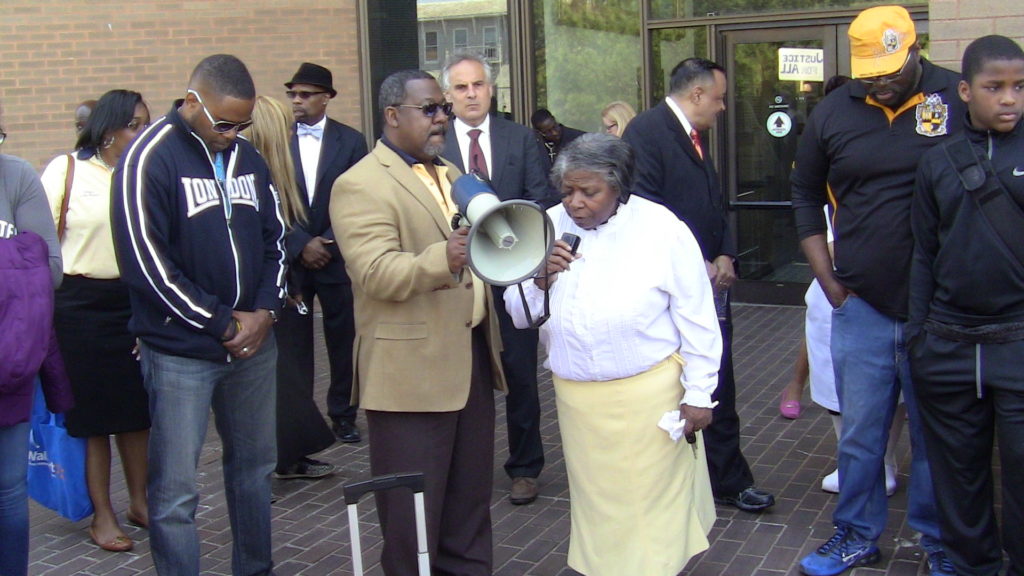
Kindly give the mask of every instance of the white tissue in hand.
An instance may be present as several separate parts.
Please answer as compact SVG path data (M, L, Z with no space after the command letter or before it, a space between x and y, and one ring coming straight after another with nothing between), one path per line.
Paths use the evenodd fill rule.
M673 442L677 442L683 437L686 420L680 418L680 410L674 410L665 413L661 418L657 426L666 431Z

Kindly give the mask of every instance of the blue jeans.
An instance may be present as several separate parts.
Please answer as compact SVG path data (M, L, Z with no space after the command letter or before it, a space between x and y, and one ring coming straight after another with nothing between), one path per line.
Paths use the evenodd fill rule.
M0 573L4 576L23 576L27 574L28 560L29 527L27 485L28 442L30 427L30 422L23 422L15 425L0 427L0 498Z
M910 377L909 363L904 338L904 323L877 311L861 298L850 296L833 314L831 349L843 423L838 450L839 498L833 518L835 524L852 530L861 538L874 542L879 538L887 522L887 503L883 460L896 404L902 391L909 419L912 459L909 485L908 524L923 535L922 546L929 550L939 545L939 529L933 489L926 456L922 425Z
M271 541L271 474L276 462L275 402L276 345L271 332L255 356L226 363L168 355L141 344L142 367L149 398L152 427L150 432L148 489L151 551L157 572L162 576L194 576L201 573L199 540L195 524L195 515L199 498L196 482L198 461L205 437L211 407L223 446L222 463L225 493L233 539L232 573L237 576L272 574Z

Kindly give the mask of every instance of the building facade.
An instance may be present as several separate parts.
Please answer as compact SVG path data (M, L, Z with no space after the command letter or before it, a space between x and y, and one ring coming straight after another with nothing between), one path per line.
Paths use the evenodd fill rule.
M284 85L302 61L311 61L332 68L338 93L328 114L363 131L371 141L377 133L376 95L380 80L394 69L417 67L437 73L449 53L466 48L481 52L495 65L498 89L495 108L525 123L535 108L547 107L565 124L587 130L600 129L600 110L610 101L623 100L642 110L663 97L667 72L682 58L698 55L724 64L730 75L728 107L709 142L725 185L740 250L739 300L798 303L810 274L799 250L789 208L788 170L802 123L820 96L825 79L849 71L846 29L859 10L886 2L866 0L304 0L249 0L243 3L220 3L195 0L4 0L0 5L0 124L9 135L2 152L21 156L39 168L74 145L73 111L79 101L96 98L111 87L141 91L156 118L183 96L190 71L203 56L224 51L240 56L251 68L259 93L284 98ZM1024 9L1018 0L929 0L905 4L917 22L924 51L935 62L957 69L965 45L983 34L1000 33L1024 42Z

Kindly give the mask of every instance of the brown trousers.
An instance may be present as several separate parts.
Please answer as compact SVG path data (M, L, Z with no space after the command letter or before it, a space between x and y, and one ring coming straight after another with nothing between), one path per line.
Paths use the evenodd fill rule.
M465 407L457 412L402 412L366 411L370 440L370 462L372 474L376 476L402 472L423 472L425 476L425 500L428 546L433 574L437 576L491 576L493 557L490 503L493 481L495 408L489 351L482 327L473 330L473 365L469 398ZM412 495L409 491L400 489L375 494L384 540L381 564L387 576L417 575L415 520Z

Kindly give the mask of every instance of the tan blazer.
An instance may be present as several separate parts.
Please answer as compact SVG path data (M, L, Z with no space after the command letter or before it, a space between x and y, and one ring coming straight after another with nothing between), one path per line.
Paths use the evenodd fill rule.
M329 212L353 288L356 327L353 402L368 410L412 412L447 412L460 410L466 405L471 380L473 292L471 274L465 273L459 283L448 270L446 244L451 226L432 195L404 160L379 140L372 152L337 179L333 186ZM487 330L495 388L504 391L506 387L500 360L501 341L490 289L486 293L488 312L483 325ZM448 180L454 180L460 172L448 162Z

